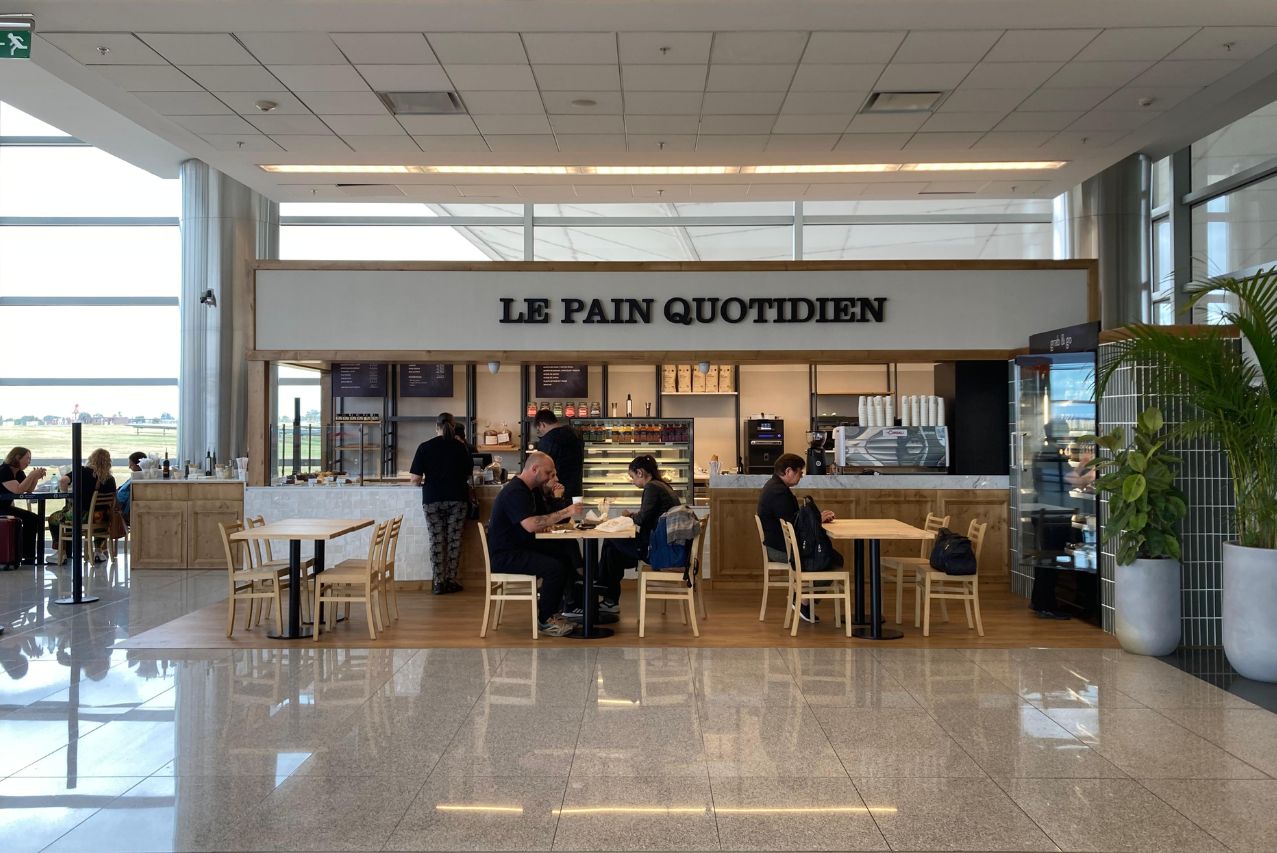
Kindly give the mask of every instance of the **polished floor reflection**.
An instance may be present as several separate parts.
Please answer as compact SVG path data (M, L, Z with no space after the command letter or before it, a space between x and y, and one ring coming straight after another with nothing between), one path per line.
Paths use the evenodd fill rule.
M224 591L222 574L139 572L94 578L100 603L75 612L46 602L61 592L56 574L0 573L5 632L0 648L0 851L532 850L1270 851L1277 833L1277 715L1163 662L1107 649L906 649L887 646L809 649L598 648L560 643L533 649L384 649L112 650L115 641L216 600Z

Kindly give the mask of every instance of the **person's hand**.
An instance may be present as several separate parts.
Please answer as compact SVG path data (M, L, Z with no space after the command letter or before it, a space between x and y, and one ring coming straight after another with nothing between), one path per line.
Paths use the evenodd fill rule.
M830 522L834 520L835 516L833 511L826 510L822 512L821 517L822 523L826 523Z
M563 497L565 490L562 484L557 484L552 487L552 493L555 498L559 498Z
M625 517L629 517L633 514L628 510L623 508L620 512L621 516Z
M567 509L570 516L579 516L583 514L584 510L584 505L580 502L573 502Z
M47 472L47 469L43 467L39 467L32 470L35 477L39 480L43 479Z

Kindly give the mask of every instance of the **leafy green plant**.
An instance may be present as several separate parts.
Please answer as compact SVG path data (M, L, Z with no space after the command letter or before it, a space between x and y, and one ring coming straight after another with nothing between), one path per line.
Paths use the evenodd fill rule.
M1234 328L1214 326L1196 327L1191 335L1175 334L1174 327L1138 325L1127 328L1130 337L1115 344L1116 358L1100 366L1098 388L1101 394L1120 366L1137 366L1145 370L1155 394L1181 398L1185 404L1185 420L1165 437L1180 440L1201 438L1219 443L1227 458L1235 494L1237 536L1243 546L1277 549L1277 384L1277 266L1242 279L1218 277L1192 285L1188 291L1188 311L1209 294L1222 292L1235 298L1239 309L1224 312L1223 319ZM1251 352L1237 346L1236 332L1243 336Z
M1118 565L1127 565L1138 559L1172 558L1178 560L1181 554L1177 526L1187 512L1186 495L1173 484L1181 459L1163 450L1164 441L1157 441L1157 434L1165 423L1160 409L1151 406L1137 417L1133 446L1125 446L1125 432L1120 426L1105 436L1084 436L1081 441L1091 441L1112 453L1111 457L1096 457L1085 464L1082 470L1108 471L1095 481L1095 490L1109 493L1109 515L1102 541L1119 540L1116 553Z

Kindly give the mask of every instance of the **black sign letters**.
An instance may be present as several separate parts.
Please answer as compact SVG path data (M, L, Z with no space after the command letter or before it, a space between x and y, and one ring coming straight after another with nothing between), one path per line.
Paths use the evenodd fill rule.
M664 302L660 314L667 322L678 325L714 323L720 319L727 323L821 323L884 322L885 297L757 297L747 298L692 297L673 297ZM651 298L629 298L589 299L565 297L561 299L562 309L556 322L569 324L652 324L655 300ZM549 298L501 298L502 310L501 323L546 324L554 321L553 309Z

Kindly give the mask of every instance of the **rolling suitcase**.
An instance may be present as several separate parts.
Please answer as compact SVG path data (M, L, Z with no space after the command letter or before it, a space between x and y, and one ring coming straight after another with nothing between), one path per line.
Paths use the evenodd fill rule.
M19 567L21 562L23 541L21 523L17 517L9 516L0 516L0 568L7 569L15 569Z

